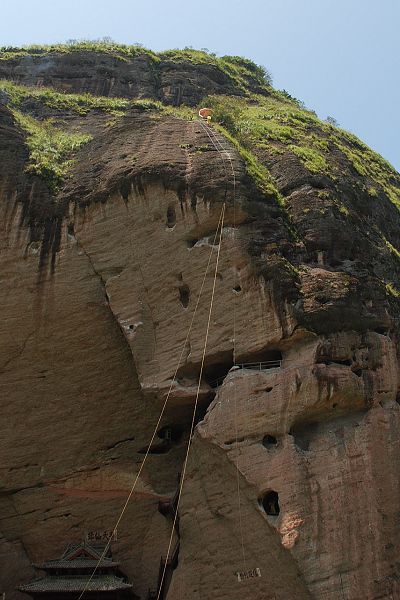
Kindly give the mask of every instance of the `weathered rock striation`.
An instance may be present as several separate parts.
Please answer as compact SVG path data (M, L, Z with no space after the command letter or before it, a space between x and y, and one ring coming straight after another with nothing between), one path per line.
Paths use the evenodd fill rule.
M0 77L32 88L32 97L24 96L17 109L39 121L63 122L66 129L89 132L92 138L78 153L56 195L30 166L29 136L17 122L15 97L5 87L0 98L1 305L0 338L1 432L0 441L0 588L11 600L24 597L14 588L35 577L32 565L61 555L68 542L79 544L87 533L113 531L136 478L133 494L120 522L113 552L142 600L157 583L161 557L167 553L173 518L157 508L174 496L184 465L197 391L198 406L179 508L180 559L170 582L167 599L373 600L400 597L400 526L399 355L400 175L376 161L376 178L352 159L351 143L332 142L328 135L340 135L304 111L307 139L317 140L332 171L310 165L311 152L267 136L244 147L243 129L228 139L220 130L179 113L179 105L195 106L207 96L232 94L250 110L258 94L268 99L274 92L270 86L249 78L238 88L214 59L196 66L186 55L156 59L143 50L123 62L116 52L87 51L3 54ZM44 85L63 91L132 99L122 116L111 116L94 107L82 114L41 101L33 92ZM214 294L202 381L198 388L213 289ZM275 98L274 102L299 110L292 100ZM225 211L221 244L217 235L223 206ZM262 577L237 577L258 568ZM151 439L150 451L137 479Z

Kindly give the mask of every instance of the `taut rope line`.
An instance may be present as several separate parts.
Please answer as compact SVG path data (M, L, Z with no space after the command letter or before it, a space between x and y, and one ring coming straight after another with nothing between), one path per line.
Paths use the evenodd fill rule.
M231 167L233 182L233 224L234 234L233 246L235 250L236 218L236 176L231 155L224 147L212 128L201 123L204 130L215 148L220 155L223 161L226 176L227 178L227 171L224 157L228 159ZM246 560L245 556L244 539L240 492L240 480L239 467L240 451L238 442L237 409L236 386L233 387L234 402L235 437L237 454L237 461L236 476L238 508L241 543L243 563L243 571L245 567ZM236 366L236 298L234 304L234 309L233 342L233 362ZM236 288L236 267L234 263L234 288ZM220 148L217 147L217 143Z
M194 405L191 426L188 443L179 489L176 508L173 523L172 530L169 542L166 559L164 566L163 572L158 591L157 600L159 600L167 566L167 562L170 554L175 526L181 499L182 491L187 468L188 460L195 423L195 418L200 390L202 377L207 346L213 306L214 301L219 262L222 240L222 235L224 222L225 206L225 202L224 204L221 213L219 224L219 241L212 291L205 338L201 363L197 390Z
M189 327L175 371L164 403L147 449L131 489L126 500L119 517L113 529L113 532L104 549L90 577L78 599L81 600L82 596L87 590L99 566L106 555L111 543L111 539L115 536L116 532L129 503L146 461L160 425L163 416L178 372L191 331L203 291L211 260L218 234L220 230L220 239L222 234L222 229L223 217L225 209L224 203L219 219L217 228L215 233L213 245L210 251L209 257L198 297ZM197 407L197 401L200 387L198 389L196 400L196 409ZM192 428L193 428L194 417L193 415ZM220 248L219 245L218 256Z
M201 121L200 124L216 150L220 155L223 162L225 173L226 178L226 182L228 182L228 175L224 157L228 159L230 163L232 173L233 183L233 203L235 209L235 205L236 197L235 199L236 185L236 177L233 165L232 159L229 153L223 146L220 140L217 136L215 131L211 127L207 126ZM216 146L219 145L220 149Z

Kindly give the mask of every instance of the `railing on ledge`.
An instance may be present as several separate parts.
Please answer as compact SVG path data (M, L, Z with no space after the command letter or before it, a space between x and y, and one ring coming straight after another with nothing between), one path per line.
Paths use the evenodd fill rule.
M234 365L241 369L246 368L246 369L261 370L269 369L274 368L281 368L283 360L271 360L273 361L269 361L250 363L246 363Z
M277 368L281 368L283 360L272 360L274 361L269 361L249 363L243 363L235 365L236 369L244 369L259 370L259 371L268 369ZM208 384L215 389L221 386L227 375L217 379Z

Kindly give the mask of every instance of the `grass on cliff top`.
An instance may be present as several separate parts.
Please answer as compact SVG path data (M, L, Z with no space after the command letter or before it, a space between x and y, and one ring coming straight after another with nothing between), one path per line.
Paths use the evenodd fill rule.
M259 156L259 151L265 151L271 156L290 151L298 157L312 175L327 175L333 182L339 175L339 167L332 157L332 151L336 148L343 152L358 175L371 180L381 187L392 202L400 209L400 176L391 164L352 134L320 120L314 112L306 109L301 102L284 92L273 91L269 97L254 95L249 98L225 96L211 96L203 102L214 110L214 117L242 147ZM375 188L369 186L372 196L377 195Z
M272 83L271 75L265 67L257 65L253 62L242 57L236 56L226 56L218 57L213 53L201 51L186 47L182 50L175 49L163 52L158 55L162 58L174 62L184 61L196 65L200 65L205 64L214 66L225 74L228 78L233 91L240 90L245 96L248 92L248 83L256 83L265 91L270 92L270 87Z
M284 222L287 228L294 239L297 239L295 231L285 207L283 200L277 188L275 180L271 175L267 167L261 163L248 144L244 144L233 125L241 107L246 105L247 99L228 96L219 97L215 96L206 99L201 105L208 106L214 109L214 118L213 127L231 142L237 149L244 163L245 168L248 174L252 179L261 193L267 196L277 204L279 208ZM178 118L189 120L198 119L198 114L199 106L194 109L185 106L177 107L169 107L163 107L163 112L174 116ZM222 100L225 108L225 103L230 104L226 111L218 111L217 104Z
M93 137L76 130L71 132L65 128L62 123L57 123L52 119L41 120L23 111L24 102L32 100L61 112L69 111L82 116L86 115L91 109L99 109L109 113L116 117L122 116L131 103L126 99L98 97L87 94L62 94L51 88L30 88L15 85L8 81L0 81L0 89L6 93L8 107L12 112L17 123L23 129L27 136L26 144L29 150L29 163L26 171L35 174L45 181L53 195L57 194L63 182L69 175L70 169L74 161L74 154L81 149Z
M387 161L364 144L353 135L330 124L322 122L313 111L307 110L302 103L285 92L273 91L270 96L253 95L249 97L227 96L210 96L202 102L202 106L207 106L213 109L213 126L235 144L244 161L247 171L262 192L274 198L280 207L282 214L289 229L293 232L289 216L284 209L284 202L265 163L265 158L289 152L295 155L313 176L324 175L329 177L334 185L339 176L347 175L346 171L340 172L337 161L333 159L332 152L335 148L342 151L360 176L368 178L368 190L371 196L378 196L373 182L380 186L393 203L400 209L400 180L397 172ZM178 108L170 107L163 109L178 118L197 119L197 110L182 106Z
M339 150L346 156L354 170L364 181L372 196L377 196L376 186L380 186L393 203L400 209L400 181L398 173L388 162L353 135L330 124L322 122L313 111L307 110L301 101L291 97L286 91L276 91L270 87L266 70L241 57L226 57L218 58L213 54L188 48L156 54L137 46L128 47L112 43L79 42L75 44L20 49L20 52L40 55L39 50L71 52L84 49L95 51L122 52L128 54L144 53L152 56L153 61L169 60L214 65L230 73L232 84L242 92L242 96L210 96L202 101L202 106L207 105L214 110L213 123L218 123L222 127L221 132L232 139L241 153L248 171L262 191L275 197L279 203L284 204L266 167L267 159L286 152L294 154L312 175L327 175L333 182L339 177L347 174L342 165L332 159L332 150ZM122 116L129 106L136 105L145 110L154 110L186 119L197 119L197 108L163 106L161 102L150 99L131 101L126 99L98 97L90 94L71 94L58 92L51 88L28 88L3 81L0 86L8 95L10 108L22 109L24 102L32 98L37 102L60 111L68 110L83 116L93 109L107 111L116 117ZM268 90L268 94L249 94L245 86L250 77ZM10 52L0 52L0 59Z
M129 106L136 106L144 110L159 110L163 107L160 102L144 99L131 101L119 98L96 97L89 94L64 94L57 92L51 88L30 88L15 85L8 81L0 81L0 89L6 93L8 107L12 112L17 123L26 134L26 142L29 152L29 163L26 171L35 174L44 180L53 194L57 194L64 180L70 176L70 169L75 160L74 155L93 137L77 130L71 131L65 128L63 122L57 122L51 118L43 120L26 113L23 109L26 101L32 100L61 112L69 111L84 117L91 109L98 109L111 114L115 117L121 117Z
M53 88L41 87L29 87L15 85L8 81L0 81L0 89L6 92L9 99L9 107L20 107L26 99L33 99L41 104L60 111L71 111L80 115L86 115L91 109L99 109L117 116L121 116L130 105L130 101L120 98L112 98L96 96L89 94L70 94L57 92Z
M62 182L68 177L69 170L74 161L73 154L80 149L91 139L90 135L81 133L77 131L73 132L64 131L54 123L52 119L40 121L15 109L13 113L17 122L27 135L27 144L29 151L29 164L26 171L36 174L46 182L52 194L56 195Z
M130 57L140 54L146 54L156 57L157 54L145 48L140 44L129 45L119 44L111 40L95 40L84 39L80 40L69 40L65 43L61 43L49 45L31 45L20 47L0 47L0 60L12 60L21 58L25 56L42 57L52 52L63 53L70 53L84 51L99 52L111 55L122 60L126 60Z
M223 72L228 79L233 92L248 93L248 84L257 84L261 90L269 93L271 84L271 75L265 67L257 65L253 62L243 57L235 56L229 56L217 57L215 53L210 53L206 49L198 50L186 46L183 50L175 49L157 53L145 48L141 44L127 45L115 43L110 39L106 38L102 40L71 40L65 44L45 45L33 45L20 48L16 47L0 47L0 61L8 61L20 59L24 57L40 58L52 53L69 53L85 51L102 53L107 54L121 61L127 61L133 57L143 56L148 58L151 62L155 77L159 79L158 67L162 61L178 63L180 61L197 65L210 65Z
M326 174L334 180L337 175L337 169L329 155L334 146L343 152L359 175L370 178L381 187L396 206L400 206L400 190L397 173L389 163L351 134L323 122L311 111L307 111L302 103L289 95L285 90L279 91L271 89L271 76L266 69L243 57L233 56L218 57L206 49L198 50L188 47L156 53L139 44L127 45L115 43L109 36L101 39L68 40L65 44L28 46L20 48L12 47L0 47L0 60L11 60L29 56L33 58L55 53L70 53L82 51L105 53L121 60L128 60L133 57L142 55L150 59L156 76L158 65L162 62L186 62L196 65L210 65L220 70L227 76L234 93L241 93L242 97L233 96L213 97L206 100L215 111L215 118L247 151L264 150L270 154L281 154L288 150L297 156L312 174ZM64 104L69 104L69 108L83 114L95 106L96 99L88 95L58 94L44 90L39 100L61 110ZM97 107L105 110L116 111L125 109L127 100L99 99ZM249 96L248 85L258 83L262 96Z
M392 202L400 211L400 183L399 174L389 162L380 155L374 151L352 134L346 131L341 130L332 132L331 138L333 142L346 156L355 170L360 176L369 178L382 187L385 193ZM371 196L377 196L376 188L372 187L368 189Z
M241 145L249 150L265 150L272 154L281 154L288 149L299 157L311 173L326 173L333 177L335 174L326 159L329 149L329 144L323 135L318 135L318 128L322 134L323 124L314 113L302 107L299 101L286 96L282 93L277 92L269 97L259 96L253 96L249 98L239 98L219 96L214 96L207 99L207 103L214 111L215 119L225 127L238 141Z

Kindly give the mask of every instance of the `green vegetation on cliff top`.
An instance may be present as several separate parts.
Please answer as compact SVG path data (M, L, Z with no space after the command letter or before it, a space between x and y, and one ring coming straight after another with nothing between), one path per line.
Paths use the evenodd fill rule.
M84 146L93 136L76 131L65 131L51 119L40 121L15 109L13 113L16 121L27 134L27 145L29 150L30 160L26 171L36 174L46 182L52 194L56 195L61 185L68 176L71 167L74 162L74 154Z
M273 91L270 96L253 95L249 98L227 97L211 97L207 99L207 104L214 109L215 120L225 127L234 138L245 148L259 157L266 156L272 157L287 152L295 154L310 173L316 176L325 175L335 182L340 175L345 175L343 160L338 160L335 154L338 150L345 155L355 173L370 182L369 189L370 195L377 196L376 186L381 187L393 203L400 209L400 180L397 172L387 161L352 134L320 120L313 111L307 110L301 103L284 92Z
M130 101L120 98L110 98L95 96L87 93L83 94L77 94L61 93L56 91L52 88L44 87L34 87L30 88L23 86L16 85L8 81L0 81L0 89L4 90L8 96L10 107L21 106L25 100L32 99L41 104L60 111L71 111L79 115L84 115L93 109L99 109L103 111L111 113L117 116L122 116L126 110L130 105Z
M261 89L269 89L271 84L271 75L263 66L259 66L247 59L237 56L228 56L218 57L213 53L202 50L197 50L187 47L182 50L175 49L157 53L143 47L139 44L130 46L115 43L111 41L71 40L70 43L51 45L34 45L20 48L14 47L0 47L0 61L16 60L24 57L39 58L54 53L95 52L109 55L120 61L128 62L132 58L145 58L151 63L156 77L158 76L158 68L161 63L172 62L176 63L181 61L193 65L209 65L224 73L231 82L232 90L246 94L250 81L259 85Z
M155 53L138 45L126 46L109 41L71 41L70 43L51 46L34 46L23 48L0 48L0 60L13 60L28 55L35 57L56 53L86 51L110 54L117 59L126 60L139 55L152 61L153 68L166 61L211 65L228 75L237 95L210 96L201 103L214 109L213 124L236 145L241 154L249 173L263 192L274 197L283 207L283 203L268 169L269 162L275 157L286 153L296 156L312 176L326 176L334 183L339 177L347 175L344 161L337 159L338 154L348 160L354 175L359 175L371 196L377 196L381 188L396 206L400 208L400 191L398 174L388 162L353 135L319 119L314 112L306 109L302 103L285 92L272 89L269 73L264 69L241 57L217 57L213 54L188 48ZM93 109L111 113L114 119L122 116L132 104L185 119L197 119L198 107L169 107L154 99L130 101L122 98L107 98L83 94L60 93L50 88L27 88L3 81L0 86L7 94L9 106L13 111L21 127L27 132L31 154L30 169L47 180L54 193L67 175L70 164L66 144L62 144L63 150L43 151L48 158L45 169L39 157L40 143L57 146L59 137L52 122L42 123L31 115L23 116L25 101L31 99L57 111L68 111L84 116ZM82 147L85 142L78 132L65 132L65 136L70 138L70 153ZM249 93L249 83L259 85L260 94ZM54 172L54 182L50 182L52 168ZM56 125L57 132L61 132L62 126Z

